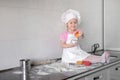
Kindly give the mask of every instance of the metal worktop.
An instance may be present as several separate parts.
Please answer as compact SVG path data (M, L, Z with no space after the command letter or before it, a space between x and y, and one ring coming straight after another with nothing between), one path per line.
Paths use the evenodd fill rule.
M62 66L60 63L59 61L49 64L45 65L41 65L32 67L31 71L30 72L28 78L29 76L28 80L72 80L85 77L86 76L94 73L108 68L120 63L120 58L118 57L111 57L110 63L103 63L105 64L101 63L93 64L90 66L80 66L72 64L66 66L67 69L60 68L62 69L57 69L55 64L56 64L60 65L60 66L58 67L63 66L63 63ZM3 71L1 71L0 74L0 80L22 80L22 73L19 68L14 68L9 70ZM55 71L53 70L54 71L50 71L51 68L51 65L53 68L53 64L55 68L54 67ZM48 73L47 70L47 69L48 69ZM49 69L47 68L50 68L50 69ZM68 68L69 67L71 68ZM43 72L44 71L46 72Z

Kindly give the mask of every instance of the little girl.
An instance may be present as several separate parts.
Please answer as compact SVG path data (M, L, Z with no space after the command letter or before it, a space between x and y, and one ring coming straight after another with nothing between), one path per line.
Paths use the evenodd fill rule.
M63 48L62 62L67 63L76 63L78 61L90 61L91 63L102 62L104 63L105 62L108 60L109 54L106 52L104 52L102 56L98 56L92 55L82 50L78 44L78 40L81 36L82 38L83 32L78 29L77 28L80 23L80 16L79 12L75 10L70 9L68 10L67 11L63 13L61 18L62 20L65 24L67 28L67 31L63 32L60 36L61 47Z

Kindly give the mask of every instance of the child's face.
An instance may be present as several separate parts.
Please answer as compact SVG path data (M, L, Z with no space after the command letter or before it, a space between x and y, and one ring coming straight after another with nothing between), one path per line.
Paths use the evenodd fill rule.
M78 23L77 19L73 18L74 19L69 20L67 24L67 28L68 30L75 31L77 29Z

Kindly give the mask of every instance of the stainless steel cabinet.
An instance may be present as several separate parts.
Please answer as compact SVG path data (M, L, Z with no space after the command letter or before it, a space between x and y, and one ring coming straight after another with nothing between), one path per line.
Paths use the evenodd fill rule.
M120 80L120 64L118 64L110 68L110 77L111 79L109 80Z
M90 75L85 77L85 80L110 80L109 73L109 69L107 69L97 72L94 73Z

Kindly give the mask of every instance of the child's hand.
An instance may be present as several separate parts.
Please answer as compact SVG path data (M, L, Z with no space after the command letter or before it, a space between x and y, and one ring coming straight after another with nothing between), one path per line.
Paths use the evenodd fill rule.
M73 43L72 39L69 45L69 47L74 47L78 45L78 42Z
M82 37L83 33L81 31L77 30L76 32L75 30L74 36L77 38Z

